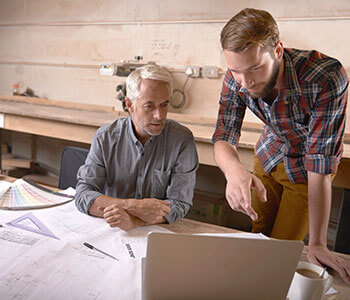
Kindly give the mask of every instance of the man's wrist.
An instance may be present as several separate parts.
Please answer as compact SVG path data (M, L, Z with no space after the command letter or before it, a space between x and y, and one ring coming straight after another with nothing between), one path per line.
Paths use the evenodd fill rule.
M309 239L308 246L315 247L327 247L327 240L326 236L322 238L323 237L319 234L312 232L312 230L310 230L309 235Z
M327 249L327 245L326 241L316 240L309 240L308 246L311 247L326 247Z
M121 208L131 213L135 207L135 199L130 198L128 199L118 199L118 202Z
M231 164L230 168L227 169L225 173L225 177L227 181L231 180L231 179L236 177L237 175L243 172L248 172L246 168L240 163L242 162L236 161L235 162Z

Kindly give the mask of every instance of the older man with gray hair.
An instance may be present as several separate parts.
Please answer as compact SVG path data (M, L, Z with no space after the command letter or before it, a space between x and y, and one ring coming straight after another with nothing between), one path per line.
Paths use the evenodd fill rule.
M127 91L126 106L130 114L129 118L119 119L112 123L99 128L93 138L90 150L85 163L79 170L76 191L76 206L82 212L99 217L103 217L110 226L127 230L140 226L163 223L170 223L186 215L191 206L195 181L195 174L198 167L198 159L193 136L189 129L172 120L166 119L168 110L169 99L172 91L172 77L166 70L156 65L147 65L133 71L127 79L126 85Z

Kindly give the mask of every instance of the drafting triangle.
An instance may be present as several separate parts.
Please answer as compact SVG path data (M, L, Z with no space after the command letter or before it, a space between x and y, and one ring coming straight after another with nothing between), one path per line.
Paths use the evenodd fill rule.
M25 230L39 234L57 239L60 239L52 232L36 217L32 213L28 213L14 220L7 223L9 225ZM27 225L23 224L24 222L22 221L24 221L28 224L29 221L33 224L31 225Z

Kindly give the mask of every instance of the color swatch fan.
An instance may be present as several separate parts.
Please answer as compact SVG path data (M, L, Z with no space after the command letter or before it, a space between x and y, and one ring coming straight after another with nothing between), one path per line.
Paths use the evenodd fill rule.
M1 182L0 187L0 208L7 209L14 209L14 210L38 208L50 207L68 202L74 199L74 197L56 192L25 179L19 179L11 184L3 182Z

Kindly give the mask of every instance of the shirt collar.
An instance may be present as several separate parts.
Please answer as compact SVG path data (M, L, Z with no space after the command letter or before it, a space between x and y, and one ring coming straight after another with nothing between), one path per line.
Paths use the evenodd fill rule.
M293 64L293 62L288 52L284 51L284 56L283 54L284 62L284 78L285 78L284 82L284 86L285 96L292 95L301 96L301 89L299 83L297 74Z
M129 133L132 140L134 144L136 144L140 143L134 132L134 131L131 115L129 115L128 119L128 123Z

